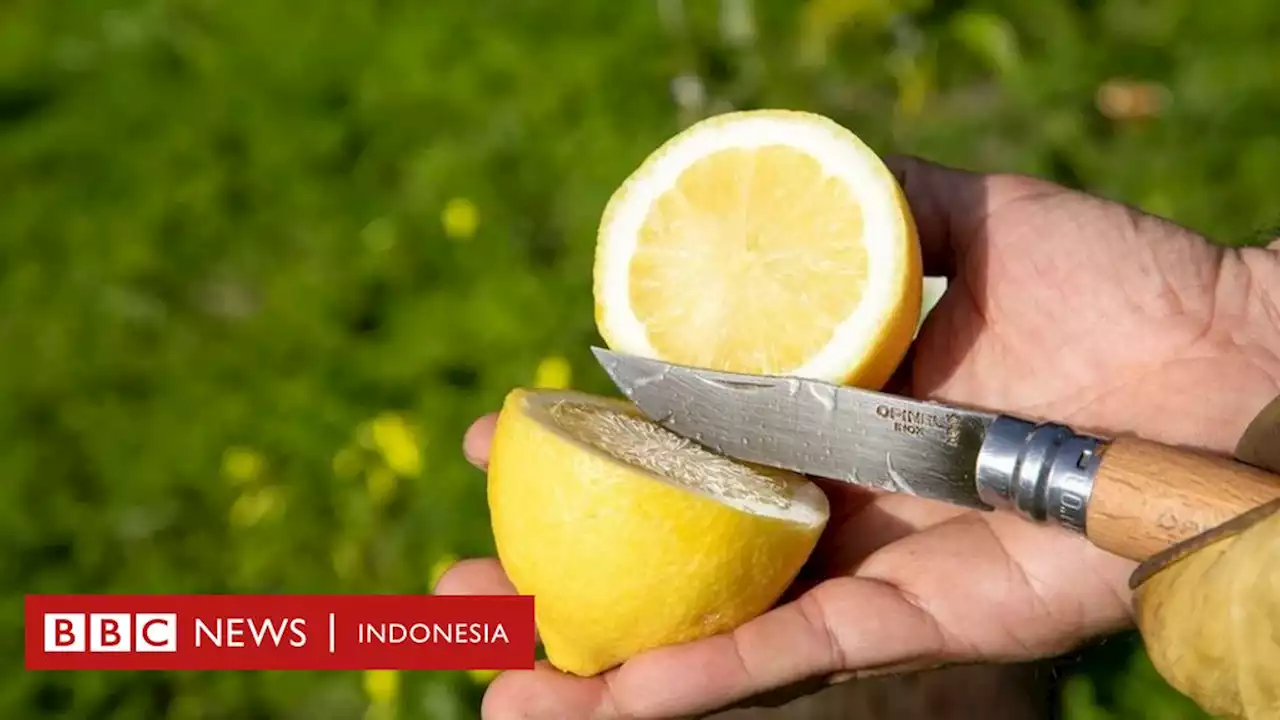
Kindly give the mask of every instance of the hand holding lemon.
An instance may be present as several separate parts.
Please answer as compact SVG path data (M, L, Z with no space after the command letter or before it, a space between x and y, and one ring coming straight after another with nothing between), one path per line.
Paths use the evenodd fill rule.
M1123 207L1027 177L974 175L911 160L894 160L895 176L851 134L812 114L763 111L714 117L672 139L624 182L603 216L595 272L598 327L613 349L730 370L809 375L871 388L887 383L902 360L920 315L921 271L949 276L948 291L922 327L912 362L895 379L895 391L1059 420L1112 432L1135 431L1160 441L1227 450L1278 383L1247 343L1264 331L1254 326L1205 333L1207 312L1232 295L1200 281L1213 275L1242 288L1260 271L1280 275L1274 256L1224 253L1188 231ZM705 712L793 682L837 673L972 660L1013 660L1057 653L1088 637L1131 624L1126 579L1132 568L1075 537L996 514L970 512L920 499L811 481L710 456L662 430L617 401L571 393L515 391L498 414L478 421L466 435L467 457L489 469L489 498L499 558L460 562L437 585L441 594L533 592L549 665L499 676L485 695L485 717L662 718ZM806 560L810 572L791 599L771 609ZM1221 389L1216 402L1188 390L1212 382ZM1175 302L1161 289L1180 288Z

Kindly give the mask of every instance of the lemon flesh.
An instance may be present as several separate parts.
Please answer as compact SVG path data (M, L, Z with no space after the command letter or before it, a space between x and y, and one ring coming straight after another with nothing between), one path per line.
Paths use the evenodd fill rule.
M594 282L597 327L608 345L618 351L683 364L737 372L796 375L872 388L882 387L904 356L920 320L923 275L916 227L900 187L886 165L852 133L823 116L794 111L762 110L722 114L692 125L657 149L614 193L604 211L597 240Z
M537 626L549 661L560 670L582 676L596 675L645 650L727 632L767 610L789 586L812 551L830 515L827 500L818 487L799 475L722 458L648 420L629 402L571 391L516 389L507 396L499 416L491 449L487 492L499 560L519 593L534 595Z

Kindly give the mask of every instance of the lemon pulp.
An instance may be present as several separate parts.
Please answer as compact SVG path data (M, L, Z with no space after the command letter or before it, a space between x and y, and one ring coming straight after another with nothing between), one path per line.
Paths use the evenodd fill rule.
M796 375L875 388L884 384L905 354L920 318L923 276L914 221L896 180L875 154L850 132L821 116L793 111L759 110L718 115L691 126L657 149L615 192L603 214L597 241L595 273L596 321L602 338L615 350L677 363L747 373Z

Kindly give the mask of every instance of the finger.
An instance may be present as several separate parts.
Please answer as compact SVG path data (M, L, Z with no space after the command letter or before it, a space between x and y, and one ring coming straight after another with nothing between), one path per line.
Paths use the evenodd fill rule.
M932 620L890 585L866 579L840 578L826 582L799 599L756 618L731 633L642 653L622 666L594 678L578 678L543 667L531 672L509 673L491 687L485 703L486 719L587 717L598 718L670 718L709 712L809 678L831 675L837 671L903 663L941 655L943 645Z
M603 677L581 678L561 673L545 661L539 661L531 671L508 671L493 679L486 690L482 704L481 715L484 720L527 720L589 717L599 720L610 717L618 717L608 697L609 689Z
M590 717L596 720L624 717L636 720L653 717L698 717L699 711L677 715L624 715L618 709L609 682L600 678L584 679L566 675L556 670L547 661L540 661L532 671L516 671L504 673L491 682L483 701L481 713L485 720L560 718ZM766 693L751 696L743 700L740 707L754 707L783 704L798 697L816 692L830 682L828 678L814 678ZM711 709L715 711L730 709L734 705L725 705Z
M491 558L474 558L460 561L452 566L443 574L433 590L434 595L476 596L481 595L511 595L519 593L505 573L498 560ZM535 642L539 641L540 636L535 629Z
M470 463L481 469L486 469L488 462L490 447L496 426L497 413L491 413L478 419L469 427L464 436L463 445L464 455Z
M767 614L734 632L687 644L658 649L637 656L623 666L594 678L578 678L543 667L531 673L510 673L490 689L486 704L486 719L591 717L600 720L611 718L670 718L714 710L774 685L784 685L791 679L820 674L835 662L825 627L815 627L798 601Z
M516 594L516 590L495 558L477 558L459 561L443 573L432 592L437 595L505 595Z
M954 277L957 266L956 256L964 233L958 227L967 216L973 216L986 202L983 176L965 171L951 168L910 156L889 156L885 161L902 188L917 226L925 274Z

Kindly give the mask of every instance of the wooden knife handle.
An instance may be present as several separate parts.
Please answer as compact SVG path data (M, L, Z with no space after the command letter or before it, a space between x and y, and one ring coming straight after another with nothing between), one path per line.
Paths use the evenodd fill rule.
M1086 534L1094 544L1114 554L1133 560L1142 561L1174 544L1199 534L1254 508L1280 497L1280 476L1228 459L1135 438L1116 438L1102 448L1086 515Z

